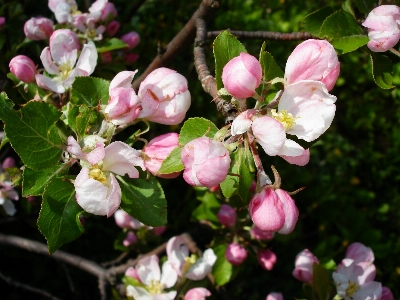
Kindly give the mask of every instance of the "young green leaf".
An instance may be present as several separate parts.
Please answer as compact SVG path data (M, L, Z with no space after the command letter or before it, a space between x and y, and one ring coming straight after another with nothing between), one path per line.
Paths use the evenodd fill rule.
M206 220L211 222L211 226L214 228L221 226L217 217L217 214L220 208L220 205L214 193L210 192L207 188L207 190L203 190L197 191L198 197L197 195L197 200L203 202L192 212L192 216L195 220L200 221Z
M121 208L125 210L129 214L143 223L150 226L160 226L166 224L167 220L167 204L163 189L155 177L151 176L148 180L139 178L135 179L125 178L121 176L116 176L120 185L122 193L122 197Z
M53 253L62 245L72 241L79 237L83 233L84 229L79 220L79 215L83 210L77 203L75 197L75 191L74 187L71 183L60 178L55 178L47 185L43 194L43 201L37 224L40 231L46 238L50 255Z
M217 259L214 265L212 270L212 274L215 280L215 282L217 286L221 286L227 283L231 280L232 276L233 266L229 263L225 257L225 254L227 246L225 245L218 245L214 250L214 252L217 257Z
M62 151L62 141L55 123L60 117L61 113L54 107L46 103L33 101L29 102L19 112L13 109L13 103L3 91L0 96L0 118L5 124L4 129L11 144L14 149L19 155L26 166L33 169L45 169L54 165L60 160Z
M100 104L107 104L109 97L109 82L103 79L91 77L77 77L72 85L71 94L71 102L74 104L84 104L90 107L96 107Z
M76 117L75 123L76 125L76 130L77 134L81 137L83 137L89 134L94 131L98 131L100 128L102 120L101 114L96 111L98 110L91 108L90 108L82 104L79 108L79 113Z
M104 43L98 43L100 44L96 45L97 51L99 53L106 52L119 49L127 48L129 46L118 38L112 38L105 41L107 42Z
M158 172L158 174L168 174L182 171L184 168L183 164L180 157L181 155L182 147L178 147L173 150L170 154L163 162Z
M179 135L179 144L182 146L186 145L189 142L197 138L204 136L211 138L218 132L218 128L210 121L204 118L189 118L183 125Z
M269 81L277 77L279 77L283 78L284 74L282 70L278 65L271 54L267 51L263 50L265 49L265 42L264 42L260 53L260 56L259 60L262 67L263 73L263 80L268 81Z

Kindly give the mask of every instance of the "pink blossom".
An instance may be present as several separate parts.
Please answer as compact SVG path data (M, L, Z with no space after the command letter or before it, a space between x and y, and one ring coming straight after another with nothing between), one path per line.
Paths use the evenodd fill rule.
M368 28L368 36L370 40L367 45L370 50L376 52L384 52L390 49L395 46L398 42L400 38L400 30L399 26L400 22L400 8L395 5L381 5L372 10L369 14L366 19L362 24L363 26Z
M204 288L200 287L196 288L193 288L187 291L187 292L185 295L185 296L184 300L205 300L206 297L211 296L211 292L208 290Z
M269 240L273 239L274 236L274 232L270 231L265 231L260 229L255 225L254 225L250 232L252 237L255 239L262 240Z
M150 121L167 125L176 125L182 122L191 103L190 93L188 90L187 81L185 77L173 70L165 68L158 68L149 74L140 85L138 93L143 105L148 109L143 109L138 118L144 118Z
M49 0L48 5L50 9L55 15L56 20L61 24L66 23L72 23L72 15L74 11L77 11L77 5L75 1L76 0Z
M303 80L308 80L319 81L325 84L328 91L332 89L336 82L340 71L340 64L338 60L338 57L333 47L329 42L322 40L309 39L303 42L296 47L287 60L285 71L285 77L287 85Z
M253 109L249 109L239 114L232 123L231 126L231 132L232 136L242 134L246 132L250 129L253 122L253 115L254 117L257 111Z
M314 263L320 264L317 258L307 249L305 249L299 253L296 257L295 262L295 268L292 273L293 276L297 279L303 282L311 284L313 280L313 267Z
M262 68L258 60L254 56L242 52L240 55L230 60L224 67L222 73L222 80L224 84L224 87L230 94L236 98L245 98L253 96L255 92L255 90L260 84L262 76Z
M123 241L123 245L126 247L128 247L133 244L137 242L137 238L135 234L133 232L129 231L128 231L124 240Z
M128 45L128 49L132 49L136 47L140 42L140 37L138 33L134 31L132 31L130 32L125 34L120 38L124 43Z
M101 11L101 17L100 17L102 21L107 21L107 20L115 18L118 14L114 4L110 2L107 2L104 7Z
M247 257L248 254L246 249L240 245L236 243L233 243L229 244L225 252L225 257L228 261L230 263L233 265L238 265L242 264Z
M113 36L117 33L120 27L120 23L118 21L114 20L113 20L107 25L106 30L107 35L112 37Z
M181 159L185 169L183 175L186 182L191 185L198 186L212 187L222 182L226 177L228 173L231 161L228 150L225 147L222 142L215 141L206 137L201 137L191 141L184 146L181 153Z
M28 57L24 55L19 55L17 56L16 56L10 61L9 66L11 73L14 75L20 80L26 83L30 83L35 81L36 69L36 67L33 61Z
M354 260L354 263L365 262L369 263L373 263L374 259L374 254L371 248L367 247L364 245L360 243L356 242L349 245L346 251L346 255L345 258L349 258Z
M129 229L129 228L133 229L137 229L141 227L141 223L137 220L131 216L123 210L122 209L118 209L114 214L115 221L117 225L121 228L124 228Z
M272 292L268 294L266 300L283 300L283 295L280 293Z
M277 258L275 254L270 250L266 249L267 250L262 250L257 252L257 257L260 264L265 270L272 270L277 260Z
M218 213L217 212L217 217L220 223L225 226L227 227L231 227L235 225L237 216L236 211L234 208L229 205L225 204L222 204Z
M6 157L3 162L1 166L1 167L3 170L9 168L14 168L15 166L15 161L13 157Z
M47 18L42 17L34 18L34 17L30 19L24 24L24 32L26 37L31 40L41 40L49 38L52 34L54 30L53 29L54 24L53 21Z
M179 145L178 141L179 135L176 133L167 133L154 138L144 147L142 152L145 154L144 162L147 170L154 175L164 178L174 178L178 176L180 172L178 172L167 174L157 174L163 162L170 154Z

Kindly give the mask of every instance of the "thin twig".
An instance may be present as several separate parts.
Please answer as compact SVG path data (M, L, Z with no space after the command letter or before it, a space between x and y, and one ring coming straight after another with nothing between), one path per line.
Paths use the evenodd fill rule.
M28 291L38 294L53 300L60 300L62 299L58 298L43 290L27 285L14 280L9 277L6 276L1 273L0 274L0 278L2 279L8 284L17 288L21 288Z
M245 31L229 30L228 31L238 38L245 39L261 39L265 40L286 41L293 41L306 40L312 38L317 38L306 32L299 32L285 33L266 31ZM211 31L207 32L207 38L209 39L217 37L222 31L222 30L218 31Z

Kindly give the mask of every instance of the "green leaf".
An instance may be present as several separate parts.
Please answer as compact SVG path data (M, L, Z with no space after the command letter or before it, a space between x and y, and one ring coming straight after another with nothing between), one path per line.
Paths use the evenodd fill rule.
M69 102L64 108L68 110L67 117L67 122L70 128L75 132L77 132L76 127L76 119L79 114L79 110L80 106L76 105L73 105L73 104Z
M103 79L91 77L77 77L72 85L71 94L71 102L74 104L84 104L90 107L96 107L100 104L107 104L109 97L109 82Z
M112 39L108 39L105 43L102 43L98 45L96 45L97 51L98 53L107 52L114 50L126 48L128 47L128 45L117 38L110 38Z
M158 172L158 174L168 174L181 171L185 168L182 162L180 157L181 155L182 147L176 147L170 154L163 162Z
M374 7L376 3L376 0L353 0L356 4L359 10L363 13L368 14Z
M207 190L203 190L197 191L198 197L197 195L197 200L203 202L193 211L192 216L195 220L202 221L206 220L211 222L211 226L214 228L221 226L217 217L217 214L220 208L220 205L214 193L210 192L207 188Z
M319 37L320 35L320 30L323 23L328 16L332 15L335 11L331 6L327 6L308 15L303 19L303 22L305 30L314 36Z
M44 170L38 171L33 170L29 168L25 167L23 172L22 195L25 197L33 196L37 196L43 194L45 188L48 183L54 178L58 178L66 174L70 166L69 164L58 164L49 168Z
M215 59L215 73L216 71L215 77L218 90L223 88L222 77L222 71L224 66L233 58L239 56L241 52L247 53L247 51L243 45L237 39L237 38L227 31L224 31L218 35L214 41L213 46L214 55Z
M326 300L331 299L331 293L332 287L327 270L322 266L318 264L314 263L313 266L313 287L320 300Z
M167 220L167 204L163 190L161 186L155 177L151 176L149 180L139 178L135 179L125 178L117 175L118 182L119 181L122 193L122 197L121 208L125 210L129 214L143 223L150 226L160 226L166 224Z
M265 49L266 43L264 42L261 49L259 60L262 67L263 72L263 78L265 81L269 81L277 77L279 77L283 78L284 74L282 70L278 65L271 54L267 51L265 51Z
M12 101L8 99L7 95L3 92L0 96L0 118L5 124L4 129L11 144L14 149L19 155L27 167L34 169L44 169L52 166L60 160L62 151L61 147L62 141L58 133L58 129L54 123L60 118L61 113L54 107L46 103L33 101L28 103L19 111L14 111Z
M60 246L76 239L82 234L84 230L79 220L79 215L83 210L77 203L75 197L75 190L73 184L60 178L55 178L47 185L43 195L43 201L38 220L38 227L40 231L45 237L47 241L50 254L54 253Z
M355 36L337 38L332 41L332 45L337 49L341 50L340 54L344 54L356 50L361 47L365 45L369 42L369 40L368 36L362 35L353 35Z
M212 274L215 280L215 282L217 286L221 286L227 283L231 280L232 276L233 266L226 260L225 255L226 249L226 245L218 245L214 250L214 252L217 257L217 259L214 265L212 270Z
M94 131L98 131L99 127L100 129L102 119L99 113L94 108L90 108L82 104L79 108L79 114L76 118L75 122L76 126L76 131L79 136L79 137L83 137Z
M204 118L189 118L183 125L180 132L179 137L179 144L182 146L186 145L189 142L197 138L204 136L211 138L218 132L218 128L210 121Z
M37 94L42 100L46 95L46 92L35 84L36 83L31 83L27 84L21 81L11 73L7 74L7 77L13 81L17 87L19 92L23 98L27 101L33 100ZM26 90L25 88L26 85Z
M4 134L1 140L0 149L1 150L9 141L9 140L5 132L4 133Z
M394 87L392 84L393 80L393 64L391 60L386 56L375 52L370 52L370 54L372 62L372 71L374 80L377 85L383 89L390 89Z

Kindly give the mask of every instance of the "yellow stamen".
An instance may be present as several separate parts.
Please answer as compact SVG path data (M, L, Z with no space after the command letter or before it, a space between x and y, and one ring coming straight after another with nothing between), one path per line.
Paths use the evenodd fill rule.
M100 169L98 165L95 164L92 169L89 170L89 177L96 180L100 182L104 185L107 185L107 179L105 175L101 169Z
M282 124L285 130L286 131L287 131L293 127L296 124L295 119L291 113L289 113L285 110L281 110L278 114L274 108L271 112L272 117L274 118Z
M150 285L147 286L147 289L151 295L154 295L161 294L163 290L164 286L163 284L156 280L150 280Z
M346 296L350 297L354 295L360 288L355 282L352 282L350 281L348 286L346 290Z

